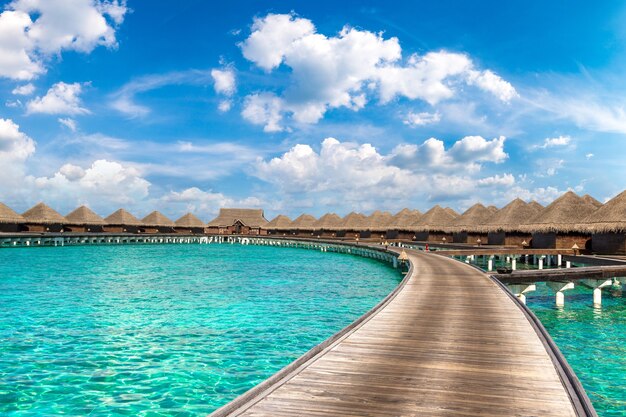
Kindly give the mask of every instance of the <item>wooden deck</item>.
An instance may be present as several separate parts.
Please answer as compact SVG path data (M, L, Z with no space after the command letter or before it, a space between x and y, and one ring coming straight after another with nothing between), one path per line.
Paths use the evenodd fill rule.
M579 415L557 370L543 343L518 305L488 276L473 268L453 260L432 254L407 251L414 266L412 274L389 302L375 314L305 363L271 384L216 411L212 416L463 416L574 416Z

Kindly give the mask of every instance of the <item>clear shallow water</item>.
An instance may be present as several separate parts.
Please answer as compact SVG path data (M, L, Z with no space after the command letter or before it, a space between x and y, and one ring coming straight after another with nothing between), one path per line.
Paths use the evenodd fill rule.
M537 292L527 294L527 304L541 321L579 378L599 415L603 417L626 416L626 293L621 290L603 290L602 308L593 309L592 290L578 286L572 290L565 291L565 308L555 308L554 294L541 282L537 287Z
M227 245L157 245L6 249L0 250L0 416L86 415L97 416L192 416L205 415L262 381L369 310L398 284L401 278L395 270L379 262L354 256L291 248Z

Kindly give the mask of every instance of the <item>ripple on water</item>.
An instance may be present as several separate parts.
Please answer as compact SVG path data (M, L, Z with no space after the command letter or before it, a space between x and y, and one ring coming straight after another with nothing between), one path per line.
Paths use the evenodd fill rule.
M120 246L8 249L0 251L0 415L21 416L63 415L120 416L190 416L205 415L263 380L370 309L399 283L400 277L393 269L376 261L345 255L299 249L225 245L156 245L152 246Z

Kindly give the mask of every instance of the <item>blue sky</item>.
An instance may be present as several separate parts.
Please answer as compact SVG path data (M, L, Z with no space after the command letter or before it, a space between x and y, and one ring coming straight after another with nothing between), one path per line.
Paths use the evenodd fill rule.
M626 4L619 2L482 2L478 5L459 1L425 2L246 2L165 1L19 0L4 2L0 22L0 162L0 200L21 212L42 199L65 214L82 203L105 215L122 206L141 217L156 208L175 218L189 210L208 220L223 206L264 207L268 215L357 211L398 210L406 206L423 210L440 203L462 211L477 201L501 206L515 197L548 203L568 189L604 200L625 189L626 74Z

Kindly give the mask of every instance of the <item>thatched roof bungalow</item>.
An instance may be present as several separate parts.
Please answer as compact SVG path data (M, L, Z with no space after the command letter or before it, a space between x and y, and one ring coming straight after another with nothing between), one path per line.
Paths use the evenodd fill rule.
M532 235L523 227L543 209L543 206L535 202L527 203L520 199L516 198L504 207L496 212L487 223L486 222L480 230L488 233L488 244L499 245L527 246L531 246Z
M26 231L37 232L59 232L63 231L63 225L68 222L63 216L42 202L37 204L22 214L22 216L25 220L25 225Z
M265 227L268 222L262 209L249 209L221 208L217 217L208 223L208 232L215 234L250 234L254 235L267 234Z
M175 233L175 223L170 219L163 214L158 211L153 211L142 219L141 220L145 227L144 228L146 233Z
M306 235L310 236L312 229L313 231L313 225L318 221L314 216L307 214L302 214L294 220L291 225L291 235L299 235L301 236Z
M64 230L68 232L85 232L98 233L103 232L106 223L104 219L89 208L83 205L77 208L65 216L67 222L64 227Z
M626 255L626 191L623 191L600 207L580 222L579 228L583 229L592 234L592 251L596 253L605 254L615 254Z
M604 205L599 201L590 195L589 194L585 194L582 198L584 201L593 205L597 208L599 208Z
M494 206L486 207L480 203L476 203L468 209L461 215L454 220L450 229L453 231L453 239L454 243L482 244L482 243L487 244L488 240L487 234L480 231L481 227L487 222L488 222L497 210Z
M592 202L579 196L572 191L568 191L542 210L523 227L527 231L532 233L532 248L546 248L569 249L576 244L578 248L591 250L591 234L581 231L580 223L598 209Z
M13 210L4 204L0 202L0 233L14 233L22 231L25 223L24 217Z
M419 210L412 210L405 208L395 214L389 223L387 232L385 237L388 239L415 240L415 234L412 228L412 224L416 222L421 218L422 214Z
M343 218L338 228L337 237L350 237L369 238L371 234L369 230L368 220L367 216L360 213L352 212Z
M188 234L204 234L207 225L203 222L198 217L191 213L186 213L174 222L175 226L174 228L177 233Z
M369 230L373 232L386 232L394 217L390 212L386 211L381 211L377 210L369 216L367 218L367 225Z
M415 222L410 226L415 232L416 240L421 241L452 243L453 241L453 237L451 233L451 228L456 217L455 214L457 213L450 209L445 209L438 205L436 205L425 213Z
M321 217L311 226L313 231L313 235L319 236L330 237L335 237L337 232L342 224L342 218L334 213L327 213Z
M105 218L106 225L104 225L104 231L111 233L139 233L143 231L144 223L133 215L124 209L120 208Z
M291 219L287 216L283 215L278 215L267 223L265 227L270 235L287 235L291 234L292 223Z

